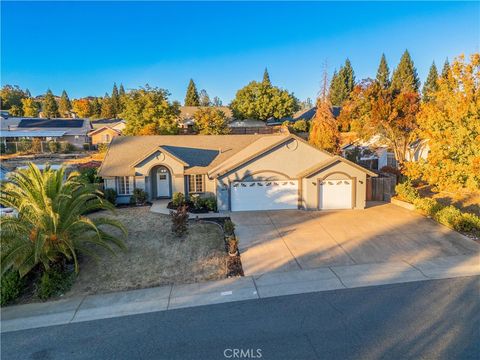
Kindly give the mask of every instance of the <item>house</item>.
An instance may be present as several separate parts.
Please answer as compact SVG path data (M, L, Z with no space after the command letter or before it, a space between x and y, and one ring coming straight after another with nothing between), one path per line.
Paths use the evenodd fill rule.
M193 128L194 122L194 115L198 110L204 108L208 107L196 106L179 106L180 113L178 121L180 127L185 129L189 129ZM233 119L232 111L229 107L221 106L216 107L212 107L223 112L229 121Z
M315 116L317 107L312 107L308 109L303 109L298 111L291 116L285 117L278 119L272 117L266 121L266 124L270 126L281 125L286 121L293 123L300 120L311 121ZM336 119L339 115L341 110L341 106L333 106L331 112L332 110L332 114Z
M89 138L88 134L92 128L88 119L52 119L30 118L23 118L11 117L9 118L0 120L1 127L0 140L6 145L9 143L15 143L23 139L39 139L42 141L52 141L67 142L78 148L82 148L84 143L89 143Z
M92 121L93 130L88 134L91 138L91 144L94 145L102 144L106 144L110 143L113 138L121 135L126 125L125 120L115 119L104 119L100 120Z
M216 196L218 209L224 211L293 209L364 209L366 201L366 178L376 174L346 159L315 148L293 134L273 134L269 135L228 135L124 136L113 138L99 171L105 182L105 188L116 189L118 203L128 203L135 187L146 191L150 200L171 198L174 192L181 192L188 195Z

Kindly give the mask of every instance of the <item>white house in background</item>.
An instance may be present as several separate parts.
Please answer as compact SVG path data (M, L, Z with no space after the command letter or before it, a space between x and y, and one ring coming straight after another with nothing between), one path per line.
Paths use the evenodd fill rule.
M429 143L428 139L422 139L424 140L419 140L413 143L410 147L410 153L406 153L406 160L408 161L412 161L427 160L430 150Z
M397 168L397 163L393 151L385 144L381 142L380 136L377 135L365 141L359 139L349 144L345 145L341 148L342 157L349 158L349 153L357 153L357 162L361 165L371 170L379 171L386 166Z

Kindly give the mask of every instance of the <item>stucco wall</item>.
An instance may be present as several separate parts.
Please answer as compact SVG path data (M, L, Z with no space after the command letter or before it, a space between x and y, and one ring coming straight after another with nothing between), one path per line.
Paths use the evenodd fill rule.
M323 180L329 180L354 179L353 190L355 193L353 205L355 209L361 209L365 208L366 200L366 174L362 171L348 164L342 162L338 162L333 165L328 167L317 173L303 179L302 184L302 197L301 202L303 207L310 210L314 210L318 209L319 203L319 196L318 192L319 182Z
M96 133L91 136L91 141L92 145L96 145L99 144L104 143L103 138L103 137L105 134L109 134L110 136L110 142L114 137L119 136L118 132L115 131L109 128L108 128Z

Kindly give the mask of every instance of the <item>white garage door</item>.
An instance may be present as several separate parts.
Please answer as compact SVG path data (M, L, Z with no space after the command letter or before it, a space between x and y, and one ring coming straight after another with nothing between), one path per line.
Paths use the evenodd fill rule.
M352 209L352 180L325 180L320 183L319 200L319 209Z
M298 181L267 181L245 182L233 182L231 186L231 205L232 211L263 210L294 209L298 208Z

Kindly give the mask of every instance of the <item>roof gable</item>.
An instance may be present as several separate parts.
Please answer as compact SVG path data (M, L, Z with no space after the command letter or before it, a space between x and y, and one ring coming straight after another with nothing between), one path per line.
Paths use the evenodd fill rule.
M338 162L342 162L347 164L373 177L379 176L377 174L355 163L340 156L336 155L330 159L315 165L308 169L298 174L297 177L302 178L311 176L321 171L327 167L334 164Z

